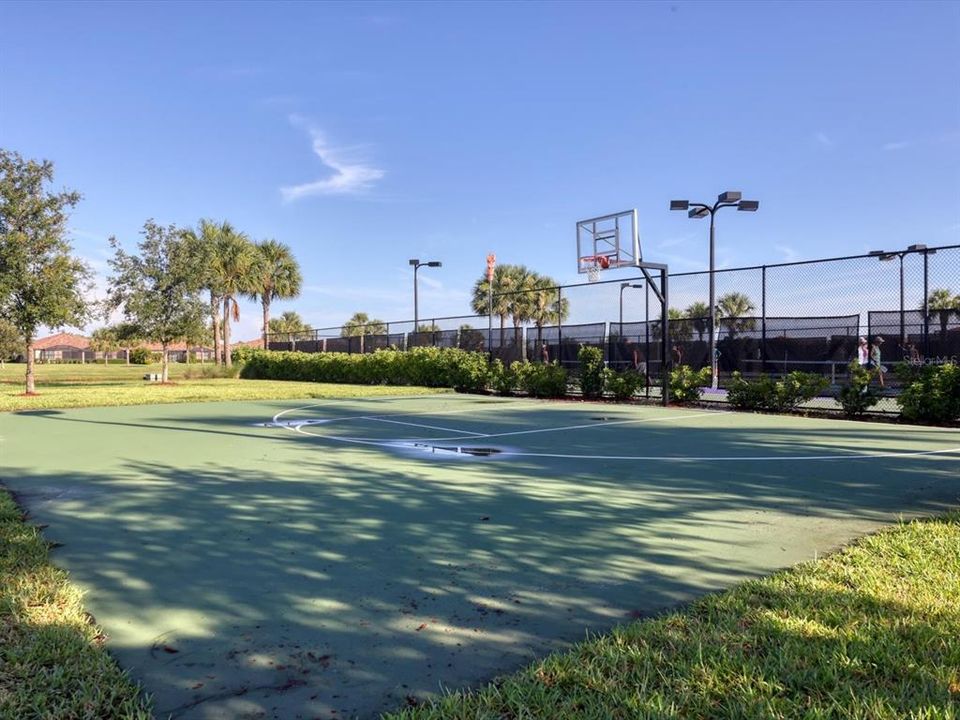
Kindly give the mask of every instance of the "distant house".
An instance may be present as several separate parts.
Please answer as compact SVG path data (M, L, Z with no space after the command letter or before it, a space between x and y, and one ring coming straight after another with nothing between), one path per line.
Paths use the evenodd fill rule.
M36 340L33 344L35 361L46 363L83 363L110 360L125 359L130 348L123 348L107 353L93 351L90 347L90 338L81 335L63 332ZM212 348L197 346L187 347L186 343L181 342L168 345L168 356L171 362L186 362L189 353L190 361L204 362L213 360L214 354ZM134 347L142 346L153 352L161 352L161 346L156 343L148 343Z
M89 338L75 334L62 332L54 335L36 340L33 346L35 360L41 362L85 362L94 360L96 355L89 348Z

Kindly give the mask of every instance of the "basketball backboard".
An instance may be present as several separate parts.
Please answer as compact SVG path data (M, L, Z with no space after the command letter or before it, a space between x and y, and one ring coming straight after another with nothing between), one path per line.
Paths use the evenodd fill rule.
M599 271L627 267L637 267L642 260L636 208L628 211L620 212L579 221L576 225L577 241L578 273L596 275Z

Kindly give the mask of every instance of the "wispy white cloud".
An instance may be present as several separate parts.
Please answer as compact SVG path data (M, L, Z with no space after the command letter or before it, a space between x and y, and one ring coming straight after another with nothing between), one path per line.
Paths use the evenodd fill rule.
M881 147L885 151L895 151L904 149L912 145L913 143L909 141L898 141L894 142L890 142L886 143Z
M799 253L793 248L789 246L776 244L778 245L774 245L774 249L783 254L783 262L793 262L801 258L800 257Z
M284 200L288 202L311 196L340 195L349 195L360 194L371 189L375 183L384 177L385 171L374 166L362 158L364 146L346 147L335 147L329 144L323 132L298 116L291 116L290 120L294 125L305 127L311 138L313 151L324 165L333 172L330 176L319 180L280 188Z
M817 144L824 147L833 147L835 143L832 139L823 132L821 130L815 134L814 138Z

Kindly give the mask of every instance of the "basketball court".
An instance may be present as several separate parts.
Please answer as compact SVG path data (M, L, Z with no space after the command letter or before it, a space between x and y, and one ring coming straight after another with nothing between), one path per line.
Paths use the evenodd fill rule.
M810 559L890 522L954 508L960 498L960 430L659 407L440 394L392 399L199 404L51 411L0 416L0 477L59 546L52 556L87 593L86 606L108 633L110 650L154 698L158 718L370 718L446 689L473 687L616 624L656 614L709 592Z

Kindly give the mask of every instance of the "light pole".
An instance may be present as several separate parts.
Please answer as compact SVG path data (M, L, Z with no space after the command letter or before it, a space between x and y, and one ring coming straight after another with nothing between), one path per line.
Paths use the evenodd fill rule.
M414 333L418 333L418 292L417 273L420 267L426 266L429 267L441 267L443 262L437 261L428 261L422 262L418 259L410 259L408 264L414 268Z
M672 200L669 207L673 211L688 210L688 217L698 220L710 215L709 276L710 334L710 354L712 374L712 386L715 390L718 386L718 371L716 351L716 314L715 291L715 215L721 209L727 207L736 207L738 211L755 212L759 207L759 201L751 200L742 200L740 191L726 191L718 196L717 202L712 205L691 202L687 200Z
M619 334L622 343L623 337L623 293L625 289L630 288L640 289L644 287L643 283L633 284L626 282L622 282L620 285L619 310Z
M905 250L893 251L873 250L868 255L876 257L882 262L893 260L895 257L899 258L899 300L900 332L900 348L902 353L906 348L905 306L904 259L906 255L913 253L922 253L924 257L924 298L923 302L924 322L926 328L928 311L927 273L927 255L935 254L936 250L929 250L925 244L915 244L909 246ZM928 351L925 346L924 353ZM926 346L926 339L924 345Z

